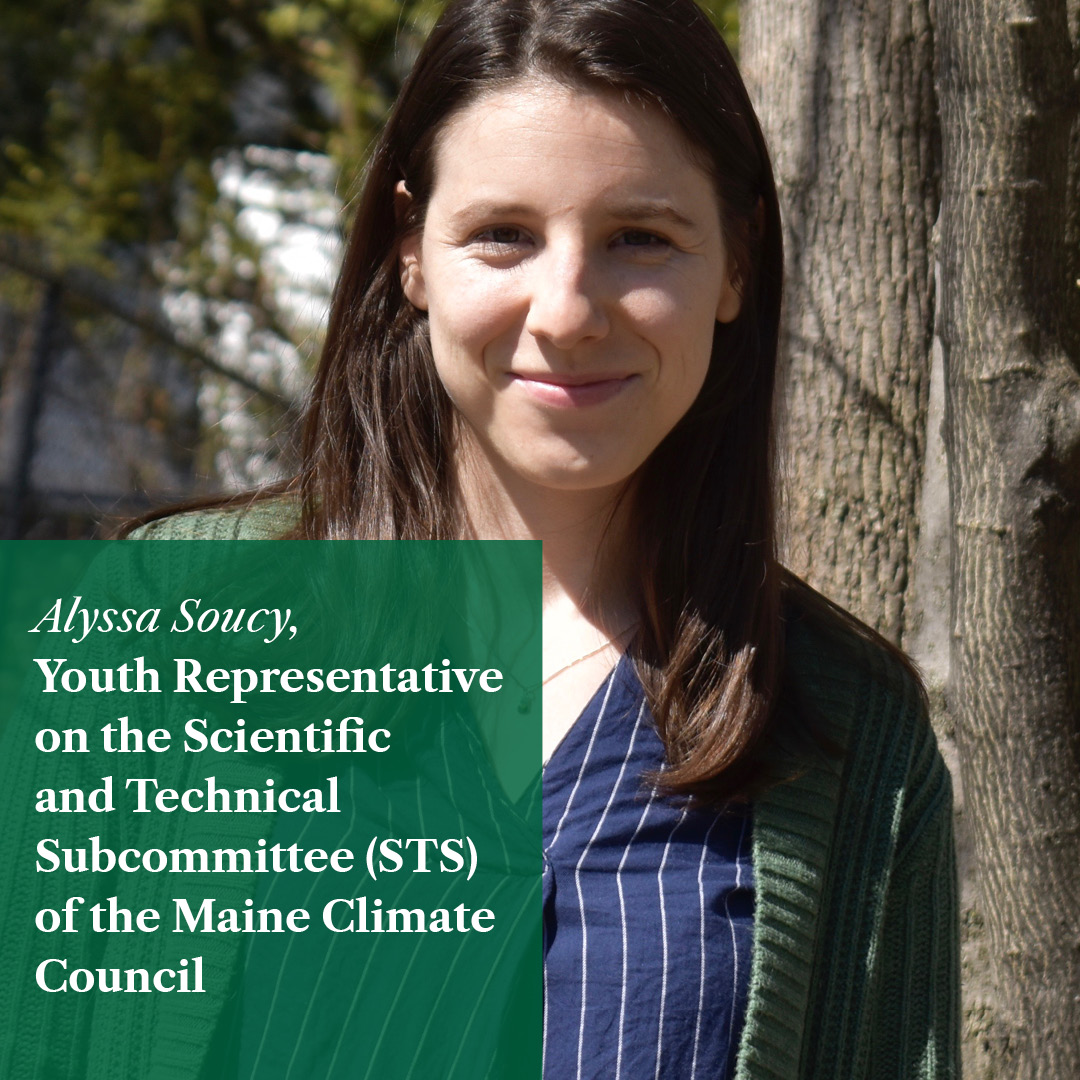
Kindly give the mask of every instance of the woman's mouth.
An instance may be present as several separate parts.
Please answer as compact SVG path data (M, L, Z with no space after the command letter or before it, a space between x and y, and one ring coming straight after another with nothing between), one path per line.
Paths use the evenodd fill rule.
M601 375L593 374L582 374L566 375L551 373L522 373L510 372L511 380L535 401L551 407L562 408L575 408L593 406L607 402L621 393L640 377L636 374Z

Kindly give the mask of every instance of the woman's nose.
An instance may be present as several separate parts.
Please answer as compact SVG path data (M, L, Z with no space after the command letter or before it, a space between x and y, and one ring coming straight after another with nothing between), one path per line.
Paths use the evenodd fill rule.
M600 295L602 285L597 268L590 266L585 252L576 246L558 247L553 246L533 263L529 313L526 319L526 330L534 336L546 339L557 348L567 350L585 341L602 338L608 331L608 317Z

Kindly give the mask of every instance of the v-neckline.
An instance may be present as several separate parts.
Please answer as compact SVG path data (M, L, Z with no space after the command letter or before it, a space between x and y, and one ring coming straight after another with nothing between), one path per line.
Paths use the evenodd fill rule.
M586 725L582 722L586 716L592 714L597 703L609 689L613 692L615 682L623 676L622 670L624 663L628 661L628 654L623 652L608 671L574 721L567 729L552 751L551 755L542 764L541 777L553 763L557 763L557 759L570 752L569 748L579 741L579 734Z

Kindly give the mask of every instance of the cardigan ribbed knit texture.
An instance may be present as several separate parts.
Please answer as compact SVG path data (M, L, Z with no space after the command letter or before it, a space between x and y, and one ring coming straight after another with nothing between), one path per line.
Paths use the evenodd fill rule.
M788 685L838 752L801 751L793 778L764 792L752 804L756 899L750 997L737 1060L736 1080L934 1080L959 1077L958 919L949 776L936 746L917 684L891 654L838 619L798 615L787 623ZM197 1080L240 946L233 935L213 934L200 939L208 994L139 995L139 1006L101 1010L94 1005L110 995L84 994L73 1021L60 1026L52 995L37 989L32 977L41 947L5 956L0 987L0 1078L12 1080ZM138 539L262 539L280 536L295 523L293 504L273 500L248 508L197 512L155 522L138 531ZM30 919L39 906L36 876L25 872L41 829L21 807L9 807L0 844L6 877L0 899L0 916L8 939L9 918ZM41 773L72 768L60 754L44 761L24 733L8 733L2 806L13 788L61 786L72 777ZM118 934L102 943L101 967L156 967L154 953L167 935ZM176 843L215 847L212 814L196 824L176 814ZM229 882L214 881L221 904L240 907L255 885L243 875L228 875ZM223 787L253 782L242 765ZM267 826L252 814L250 841L254 844ZM229 843L238 843L236 823L230 823Z

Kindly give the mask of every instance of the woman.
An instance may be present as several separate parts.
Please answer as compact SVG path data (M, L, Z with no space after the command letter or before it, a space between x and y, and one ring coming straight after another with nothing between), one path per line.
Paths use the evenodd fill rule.
M252 502L148 523L140 535L414 538L538 538L544 541L545 1075L551 1077L936 1077L957 1075L957 933L948 781L925 717L923 696L906 660L781 570L775 552L773 405L782 269L779 211L764 140L730 53L693 0L463 0L448 7L418 60L371 159L304 428L303 468L296 482Z

